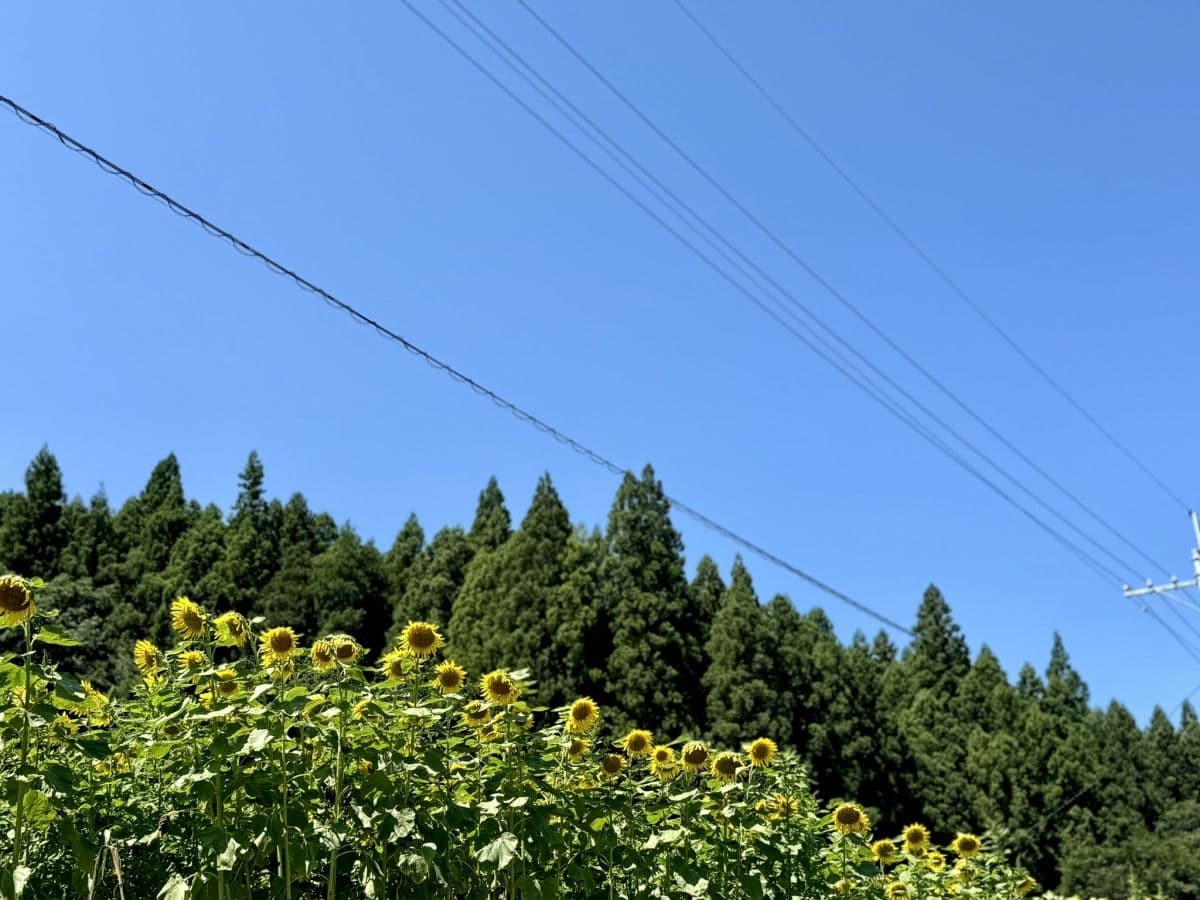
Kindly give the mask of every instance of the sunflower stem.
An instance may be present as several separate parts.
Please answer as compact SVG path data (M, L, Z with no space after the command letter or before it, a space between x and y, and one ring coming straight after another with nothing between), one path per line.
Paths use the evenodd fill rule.
M340 822L342 806L342 788L343 744L345 725L345 708L343 692L344 670L339 666L338 686L339 718L337 730L337 747L335 761L335 786L334 817L333 821L335 832ZM333 900L336 895L336 887L338 852L339 847L335 847L331 853L328 878L327 895L328 900Z
M12 870L12 876L15 885L16 871L23 861L24 798L26 787L24 770L28 761L30 724L29 713L29 698L31 687L30 657L32 644L30 623L27 619L23 624L23 631L25 648L24 671L24 688L22 698L22 713L21 760L17 785Z
M292 896L288 827L288 786L286 752L286 744L287 724L281 715L280 723L282 728L280 744L281 780L281 805L282 837L281 850L285 891L285 897L290 900Z

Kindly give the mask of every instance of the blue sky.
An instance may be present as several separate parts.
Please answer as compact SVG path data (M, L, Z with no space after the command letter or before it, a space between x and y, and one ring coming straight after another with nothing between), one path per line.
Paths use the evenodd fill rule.
M1043 668L1056 628L1100 704L1119 696L1144 720L1156 702L1169 708L1200 682L1200 668L1168 635L1037 528L856 390L664 233L397 4L165 4L12 8L0 37L0 90L600 452L634 467L652 460L670 492L889 616L908 623L928 582L941 585L974 650L987 641L1013 676L1025 659ZM1029 351L1176 490L1198 503L1194 359L1200 202L1195 5L870 3L733 5L694 0L689 4L810 132ZM89 496L102 482L117 503L140 489L156 459L177 452L189 495L229 507L248 450L261 452L271 493L298 491L386 547L411 509L428 529L469 520L479 488L495 473L519 519L540 473L549 470L577 521L603 523L615 480L7 115L0 120L0 319L6 351L0 489L17 487L30 457L46 442L63 464L69 492ZM654 119L821 273L1023 450L1140 546L1186 578L1191 535L1186 516L1042 383L901 244L747 86L671 3L549 4L536 7ZM814 311L1064 513L1063 499L906 367L631 116L514 3L471 7L658 175ZM758 560L749 561L761 596L786 591L801 608L823 604L845 636L875 623ZM737 548L680 517L690 568L707 551L727 570ZM463 35L435 0L413 0L434 20ZM1134 555L1073 510L1070 515L1123 557ZM461 38L491 69L512 80L486 49Z

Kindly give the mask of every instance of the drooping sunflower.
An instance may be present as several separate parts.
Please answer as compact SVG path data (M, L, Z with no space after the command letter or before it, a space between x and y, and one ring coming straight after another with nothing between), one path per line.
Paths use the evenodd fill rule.
M486 725L491 721L492 713L488 707L477 701L473 701L466 706L462 712L462 719L465 724L469 726L477 729Z
M684 769L692 774L704 771L708 766L710 759L710 752L702 742L692 741L685 745L681 754L681 758Z
M375 710L372 709L374 702L372 698L368 697L356 702L352 708L351 715L353 720L360 721Z
M592 731L599 720L599 706L589 697L582 697L573 702L568 711L566 725L567 732L571 734L586 734Z
M889 881L885 889L887 900L907 900L909 894L907 886L905 882L897 881Z
M800 808L799 801L794 797L783 794L775 794L766 804L765 811L768 819L777 820L790 818L798 813Z
M667 773L671 773L666 777L673 777L678 769L678 763L676 751L671 747L664 745L659 745L654 747L651 753L650 771L661 778Z
M336 654L334 644L329 639L317 639L310 648L310 660L314 668L321 670L328 670L336 664Z
M239 686L237 679L236 672L232 669L227 668L216 671L216 689L219 694L226 697L232 696L237 693Z
M433 685L440 693L457 693L462 687L466 678L466 671L454 661L446 660L436 666Z
M196 673L203 669L206 659L204 653L198 650L188 650L179 655L180 665L189 673Z
M476 733L481 744L492 743L500 740L501 735L494 723L489 723L478 729Z
M400 635L398 649L407 654L419 659L425 659L435 654L437 650L444 646L444 639L439 633L437 625L425 622L409 622L405 627Z
M196 640L203 638L207 620L207 616L199 606L189 598L185 596L180 596L171 603L171 621L173 629L185 639Z
M869 817L862 807L854 803L843 803L835 809L832 817L835 830L841 834L864 834L870 829Z
M934 849L929 849L925 855L924 860L925 865L932 873L940 873L945 867L945 858L941 851Z
M357 661L361 654L363 649L353 637L343 634L339 634L330 639L333 645L336 658L340 663L351 664Z
M481 689L488 701L498 704L505 705L514 703L520 694L520 687L505 670L496 670L483 676L480 682Z
M269 629L260 636L260 655L265 664L271 666L283 666L291 662L292 657L298 649L297 637L292 628L282 626Z
M133 652L134 665L146 676L153 676L159 670L162 661L160 651L150 642L144 639L136 642Z
M899 858L899 854L898 849L894 841L887 839L882 839L875 842L871 845L872 855L874 861L884 864L891 864L897 862Z
M732 752L727 751L717 754L713 759L710 769L711 775L724 783L730 783L737 778L741 765L740 757Z
M233 611L220 614L214 621L218 645L243 647L246 642L249 630L248 624L242 615Z
M409 676L412 664L411 658L401 650L392 650L385 654L380 661L381 671L388 680L397 681L403 680Z
M589 739L578 737L572 737L566 748L566 755L571 762L581 762L590 750L591 745Z
M1038 883L1032 876L1026 876L1024 880L1017 886L1016 891L1020 896L1024 896L1030 893L1038 887Z
M608 754L601 763L600 769L602 777L609 779L614 779L620 776L625 767L625 758L618 754Z
M5 628L20 626L37 613L34 597L25 580L15 575L2 575L0 579L0 626Z
M621 743L627 755L632 759L649 755L653 747L653 739L650 731L641 729L633 729L623 739Z
M951 849L959 856L965 859L968 859L978 854L982 847L980 839L976 835L968 833L959 833L951 845Z
M914 823L906 827L903 832L904 850L914 855L921 855L928 847L930 838L928 829L923 825Z
M751 743L748 752L751 764L757 767L768 766L772 763L777 753L777 747L774 741L769 738L761 737Z

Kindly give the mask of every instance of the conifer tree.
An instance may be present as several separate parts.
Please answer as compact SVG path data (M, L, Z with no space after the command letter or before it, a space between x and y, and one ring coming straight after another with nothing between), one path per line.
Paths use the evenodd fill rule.
M498 549L511 535L511 517L505 505L504 497L494 475L480 494L474 520L469 533L470 540L475 553Z
M441 625L447 634L453 634L448 629L454 604L465 577L467 568L474 554L472 542L459 526L441 529L422 552L411 569L403 601L395 606L391 639L411 620L429 621Z
M425 534L414 512L407 519L395 539L384 560L388 583L388 599L394 621L398 610L403 602L409 580L415 565L425 545Z
M382 556L372 542L364 543L347 523L331 546L313 558L308 588L312 600L315 628L306 641L330 634L345 633L355 638L365 648L374 654L383 648L391 611L386 600L386 576Z
M295 493L283 507L280 519L280 567L260 593L257 605L251 609L254 614L263 616L268 626L289 626L306 635L316 634L319 625L309 588L312 577L312 565L314 557L328 549L336 538L336 533L328 516L324 514L313 516L302 493Z
M707 647L713 621L721 604L722 596L726 588L721 578L718 566L710 556L705 555L698 564L695 576L689 587L691 603L701 623L700 638L702 647Z
M119 550L112 515L105 492L102 487L91 499L86 509L79 502L77 511L71 518L68 543L63 553L63 571L77 578L89 577L99 584L111 583L116 577L116 567L119 561Z
M618 728L638 721L666 736L697 732L702 721L704 697L701 682L703 667L699 616L691 604L684 569L682 540L669 519L669 504L651 466L646 465L640 480L627 473L619 489L609 517L607 536L609 552L603 579L603 605L612 636L612 650L607 669L607 694L614 707L614 725Z
M51 578L61 570L62 554L70 538L63 520L67 499L63 489L61 471L54 457L44 445L35 456L25 473L25 492L11 498L7 503L3 521L0 525L0 568L30 577Z
M909 673L912 690L931 689L937 697L952 697L956 691L958 683L966 674L970 667L970 655L958 625L953 620L949 606L936 586L930 585L925 592L914 627L914 637L904 654L905 667Z
M225 556L219 568L226 600L230 608L245 613L256 607L259 595L280 567L280 514L273 515L264 491L264 468L257 452L252 451L239 478L239 491L225 538Z

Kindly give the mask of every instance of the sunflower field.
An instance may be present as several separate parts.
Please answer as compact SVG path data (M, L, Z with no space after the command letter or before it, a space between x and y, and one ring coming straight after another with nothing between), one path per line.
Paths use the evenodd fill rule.
M142 682L128 698L116 701L50 662L47 648L76 644L38 604L40 581L0 576L0 626L17 630L23 649L0 660L0 756L6 795L1 814L8 839L0 888L5 896L117 898L590 897L1015 898L1037 888L1026 874L1005 865L974 835L960 834L946 846L936 846L927 827L916 822L896 836L872 835L867 809L848 801L824 810L812 796L801 762L766 736L754 736L744 747L721 749L651 729L611 735L601 706L585 696L558 710L525 703L531 685L522 670L470 674L441 655L442 636L432 623L410 622L393 649L371 662L352 638L331 634L302 647L293 629L206 610L182 596L170 606L176 646L164 649L142 640L131 648Z

